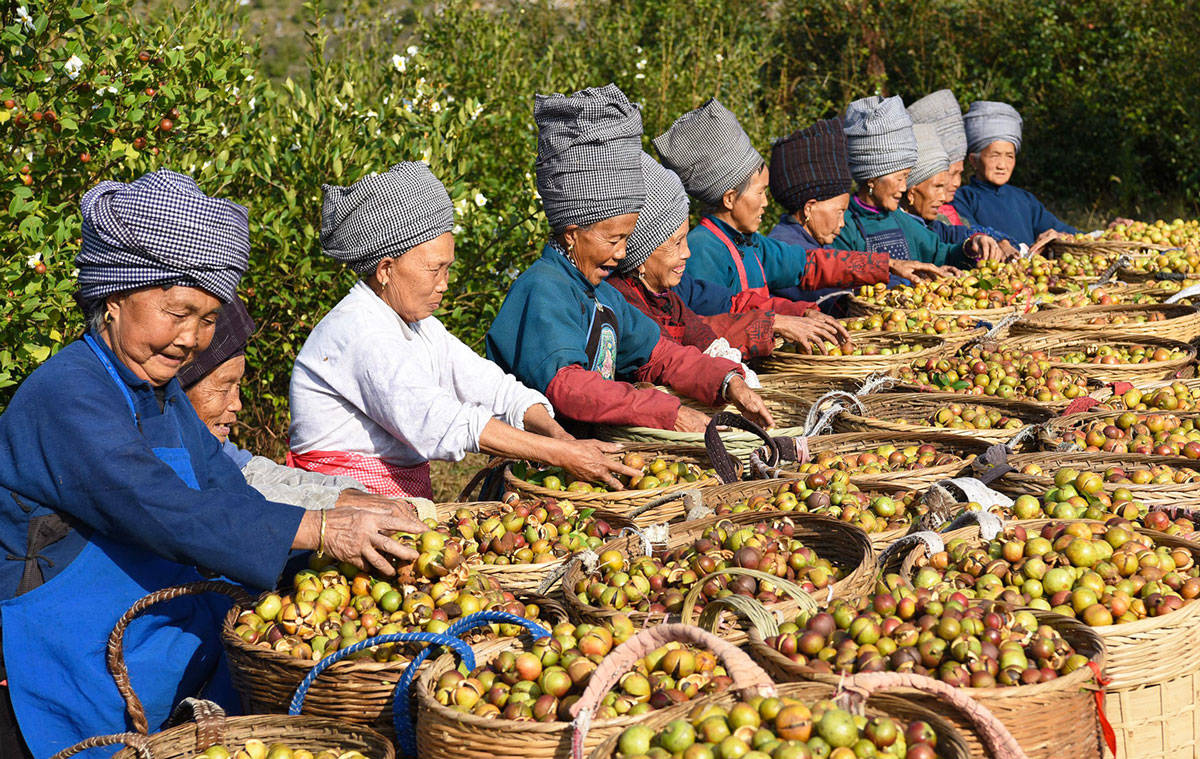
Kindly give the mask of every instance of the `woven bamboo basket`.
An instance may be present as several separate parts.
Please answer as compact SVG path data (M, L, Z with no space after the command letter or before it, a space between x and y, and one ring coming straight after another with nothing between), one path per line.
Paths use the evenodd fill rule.
M854 410L844 411L833 419L834 429L840 432L884 432L921 437L933 442L948 434L958 437L991 443L1008 442L1018 430L1004 429L966 429L939 427L926 423L901 420L927 418L948 405L978 405L993 409L1027 424L1040 424L1054 417L1054 413L1039 404L984 396L967 396L951 393L891 393L884 395L862 397L861 401L869 413L861 415Z
M1168 250L1172 246L1134 241L1124 241L1101 239L1077 239L1060 237L1049 241L1044 248L1046 257L1055 257L1064 252L1072 252L1089 255L1098 253L1114 255L1129 254L1137 254L1146 251L1157 251Z
M931 444L939 453L954 456L956 460L917 469L871 473L851 472L852 481L861 486L892 485L907 488L920 488L956 475L967 467L971 460L989 447L989 442L941 430L931 433L898 432L872 430L840 433L809 438L807 444L810 455L816 460L822 453L845 454L869 452L885 445L894 445L899 448ZM798 473L795 465L783 465L779 477L790 478L806 476Z
M874 550L865 532L846 523L824 516L774 511L740 513L723 517L712 517L685 523L673 529L663 550L667 551L690 544L708 528L719 523L741 526L788 521L794 528L794 535L819 556L828 560L843 573L842 578L819 593L821 603L837 598L860 598L870 590L875 577ZM628 615L638 627L691 619L689 608L681 614L606 609L584 603L575 595L574 588L577 582L590 574L578 561L569 565L562 583L562 598L573 621L600 624L619 614ZM642 546L639 536L628 536L606 544L601 551L618 550L628 559L642 555ZM745 640L745 626L727 614L717 620L722 638L739 643ZM781 614L793 614L802 606L811 606L810 599L794 597L767 605L769 612ZM772 583L786 589L787 582L771 576ZM702 583L698 583L689 590L697 591Z
M1100 759L1102 755L1101 731L1093 693L1095 676L1092 669L1083 667L1067 675L1045 683L1007 687L981 688L961 688L963 692L984 706L1003 723L1031 759L1057 759L1064 757ZM765 643L762 632L752 627L748 647L751 654L777 682L814 681L836 686L844 676L818 673L793 661ZM1072 618L1036 609L1032 611L1040 623L1053 627L1080 653L1102 668L1104 661L1104 647L1098 635L1091 628ZM917 691L898 690L894 693L940 714L962 732L967 740L973 758L987 759L986 750L964 715Z
M882 333L869 338L858 338L854 344L861 346L865 344L885 349L894 349L902 345L917 345L921 350L885 355L834 355L786 353L777 352L760 360L760 365L768 372L783 373L800 377L825 378L862 378L919 360L942 355L946 350L946 343L941 337L920 334Z
M1200 634L1200 602L1191 602L1167 614L1123 624L1092 628L1104 645L1106 686L1105 713L1116 734L1118 758L1177 759L1195 756L1196 747L1200 745L1200 648L1194 644ZM1200 544L1139 527L1138 532L1153 538L1157 545L1182 548L1200 562ZM897 565L905 582L916 558L924 554L925 548L919 544L906 557L893 557L883 571L896 571ZM978 538L978 527L969 527L946 534L945 538ZM1040 530L1045 524L1064 520L1031 520L1011 523L1024 526L1028 530Z
M1200 336L1200 311L1192 306L1177 304L1134 304L1096 306L1074 309L1065 309L1029 314L1012 326L1011 331L1014 335L1056 333L1066 330L1106 337L1112 333L1188 341ZM1116 317L1137 317L1142 316L1158 318L1161 314L1161 320L1112 324L1107 320Z
M1091 411L1058 417L1042 425L1038 431L1039 446L1045 451L1072 450L1073 443L1065 442L1065 434L1085 427L1094 421L1118 416L1122 411L1108 410L1104 411ZM1192 421L1194 425L1200 425L1200 411L1149 411L1137 413L1156 414Z
M1019 311L1023 306L1016 305L984 309L929 309L932 315L943 317L953 317L966 316L989 322L994 322ZM857 295L847 296L848 312L852 315L868 315L893 310L894 306L886 306L868 303Z
M573 724L568 722L542 722L490 719L460 712L440 704L433 695L437 679L457 666L456 658L447 653L422 673L417 682L418 721L417 742L420 759L498 759L504 757L521 757L525 759L569 759L572 755ZM642 656L670 641L685 642L708 649L720 659L734 681L733 689L752 696L768 679L746 654L731 644L696 628L682 625L660 625L642 631L610 653L593 674L579 703L598 705L603 697ZM582 747L589 752L631 725L640 724L654 717L677 718L686 714L700 699L659 710L651 714L590 721L590 727L582 741ZM502 650L494 650L476 657L478 663L487 662L499 655Z
M1107 334L1102 337L1095 334L1068 332L1030 334L1008 340L1010 345L1031 351L1046 351L1050 358L1048 367L1072 371L1091 379L1106 383L1125 381L1133 382L1172 379L1182 375L1181 371L1192 365L1196 358L1196 348L1186 342L1158 337L1118 334ZM1183 351L1184 356L1175 359L1138 364L1119 363L1115 364L1069 363L1058 359L1064 352L1075 350L1086 350L1099 344L1116 347L1151 346Z
M963 733L941 715L945 708L933 710L920 706L912 700L893 693L890 689L872 694L864 705L844 701L843 697L848 692L826 684L809 682L793 682L774 685L773 692L781 697L794 698L811 705L819 701L833 699L853 713L869 717L884 716L890 717L903 724L918 720L928 722L937 737L936 755L941 759L966 759L971 755L967 740ZM619 734L610 737L588 755L586 759L616 759ZM654 713L641 722L657 731L666 726L675 716ZM697 706L712 704L727 706L734 704L733 696L722 695L696 702ZM1015 759L1020 753L996 753L995 758ZM847 681L846 688L858 688L857 682ZM1004 736L1010 741L1012 736Z
M625 444L640 444L652 449L687 451L696 455L705 450L704 433L686 433L642 427L619 427L597 426L593 431L597 439ZM720 438L724 443L727 451L744 465L748 462L750 453L762 446L763 442L758 436L738 429L720 430ZM804 434L801 427L782 427L771 430L771 434L777 436L798 436Z
M1188 390L1195 396L1200 396L1200 379L1192 378L1183 378L1179 379L1131 383L1135 389L1139 390L1145 395L1149 395L1158 390L1170 388L1178 383ZM1104 387L1089 394L1102 403L1108 403L1114 396L1112 387Z
M1164 464L1179 469L1188 469L1200 475L1200 461L1193 461L1177 457L1132 454L1080 452L1042 452L1009 456L1008 463L1016 470L1006 474L992 486L1011 495L1031 495L1039 497L1054 485L1054 473L1063 468L1085 471L1102 472L1111 467L1129 469ZM1119 489L1128 489L1135 500L1151 505L1189 505L1200 506L1200 480L1182 483L1148 484L1123 484L1104 482L1103 489L1110 494ZM1019 470L1031 464L1040 466L1044 474L1024 474Z
M852 341L862 338L871 338L884 335L906 336L911 335L927 335L939 337L944 341L944 351L953 352L965 344L983 337L988 331L987 322L976 320L977 326L965 329L940 333L912 332L889 330L858 330L850 332ZM842 319L844 325L848 319Z

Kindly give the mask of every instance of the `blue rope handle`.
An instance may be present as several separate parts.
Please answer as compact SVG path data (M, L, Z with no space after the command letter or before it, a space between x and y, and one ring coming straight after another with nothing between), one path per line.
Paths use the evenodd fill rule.
M355 643L320 660L308 673L297 688L289 707L289 715L296 716L300 714L307 693L315 679L327 668L347 657L372 646L405 642L421 642L449 647L457 653L470 668L475 668L474 651L462 641L448 634L415 632L411 633L395 633L377 636ZM407 691L407 687L402 687L403 677L416 672L418 662L414 661L406 667L401 680L396 689L397 699L393 706L397 738L408 756L416 756L415 735L411 721L408 717L408 708L404 709L406 719L402 723L395 711L395 704L400 702L399 694ZM426 646L420 653L427 658L431 646ZM403 699L406 708L408 699Z
M442 635L449 637L459 645L452 647L470 670L475 668L473 651L457 638L473 629L494 623L516 624L525 627L535 640L551 636L551 632L535 622L507 612L496 610L485 610L462 618L451 625ZM395 691L393 710L394 727L402 749L408 757L416 757L415 727L411 712L409 692L420 666L431 654L431 647L426 647L419 652L402 674ZM462 647L466 648L469 656L464 655Z

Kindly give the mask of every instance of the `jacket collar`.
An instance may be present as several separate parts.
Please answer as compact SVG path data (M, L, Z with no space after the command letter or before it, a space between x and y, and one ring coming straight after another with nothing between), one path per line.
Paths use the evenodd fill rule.
M970 181L970 185L984 191L994 194L999 194L1006 185L996 185L978 176L973 176Z
M782 216L779 223L789 227L794 232L799 235L808 243L816 247L821 247L818 242L802 223L795 219L793 214L785 212Z
M153 395L155 389L148 381L136 375L124 362L119 359L99 333L91 330L90 334L101 352L108 358L121 381L135 394ZM165 397L184 394L177 378L172 378L165 387Z
M854 215L867 218L878 219L886 218L890 212L875 210L865 205L856 195L852 195L848 209Z
M742 233L717 217L710 215L705 215L705 218L718 227L737 247L750 246L757 246L754 232L748 235Z
M560 268L590 295L594 295L595 288L569 259L566 253L553 239L545 245L542 255L542 259L547 261L552 265Z

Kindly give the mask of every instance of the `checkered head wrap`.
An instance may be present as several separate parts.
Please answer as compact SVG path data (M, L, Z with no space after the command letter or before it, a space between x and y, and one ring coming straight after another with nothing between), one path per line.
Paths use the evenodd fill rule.
M372 173L347 187L323 185L324 196L320 240L323 252L349 266L362 277L370 276L383 258L398 257L419 245L452 230L454 223L454 208L447 191L424 162L400 162L383 173Z
M626 274L634 272L688 219L689 201L682 183L676 174L658 163L649 155L643 152L641 160L646 190L646 201L637 219L634 230L628 239L625 258L618 264L617 273Z
M718 205L726 192L738 186L763 165L763 160L756 150L734 114L713 97L701 107L680 116L666 132L652 141L664 165L679 175L688 193L709 205Z
M1023 121L1017 110L1007 103L995 101L976 101L971 104L964 119L968 148L971 153L978 153L992 143L1001 140L1012 143L1018 152L1021 146Z
M216 322L212 339L207 349L199 353L176 374L177 378L185 390L194 385L225 362L244 353L247 342L256 329L256 324L241 299L236 296L223 306Z
M931 124L935 126L939 137L951 163L964 161L967 151L967 140L962 112L959 103L951 90L943 89L930 94L912 103L907 110L914 124Z
M912 133L912 123L900 97L896 96L884 99L877 95L853 101L848 107L844 117L848 151L848 162L852 177L861 182L913 167L917 160L917 145Z
M918 159L907 181L907 186L911 188L949 169L950 162L946 152L938 136L936 127L931 124L913 124L913 131L918 147Z
M770 164L770 186L773 197L790 213L795 213L802 209L809 200L823 201L850 192L852 181L847 161L847 145L842 120L836 118L822 121L778 140L773 145Z
M238 282L248 268L249 244L247 208L229 201L205 195L190 176L163 169L145 174L129 184L105 180L89 190L82 199L82 246L74 261L78 269L78 300L87 302L118 293L156 285L181 285L203 289L226 303L235 297Z
M585 226L617 216L640 211L646 196L640 161L642 126L640 106L631 102L616 85L611 83L601 88L588 88L568 96L559 93L535 96L534 118L538 128L538 153L536 161L536 182L548 222L554 231L571 225Z

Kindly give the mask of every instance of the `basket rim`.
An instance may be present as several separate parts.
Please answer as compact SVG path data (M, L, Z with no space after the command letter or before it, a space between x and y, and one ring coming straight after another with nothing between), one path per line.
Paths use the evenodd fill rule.
M692 482L677 483L670 486L645 490L631 490L579 493L551 490L518 477L511 471L511 466L504 469L504 482L518 493L559 500L570 500L575 503L614 505L638 505L638 502L691 489L703 488L719 483L719 479L710 475ZM680 461L686 457L676 454L664 453L659 457Z

